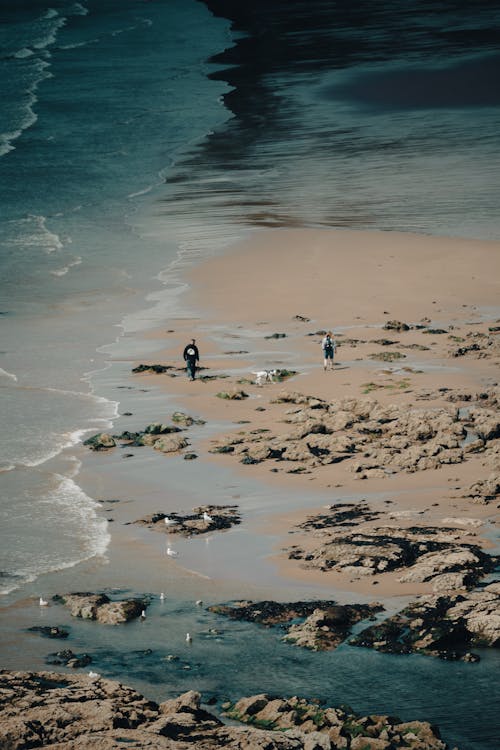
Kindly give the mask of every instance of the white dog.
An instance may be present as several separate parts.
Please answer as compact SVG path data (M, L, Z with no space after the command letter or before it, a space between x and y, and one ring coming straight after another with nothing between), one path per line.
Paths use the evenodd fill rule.
M274 378L277 373L277 369L271 370L263 370L255 372L251 372L256 376L256 381L255 381L258 386L262 386L264 382L274 382Z

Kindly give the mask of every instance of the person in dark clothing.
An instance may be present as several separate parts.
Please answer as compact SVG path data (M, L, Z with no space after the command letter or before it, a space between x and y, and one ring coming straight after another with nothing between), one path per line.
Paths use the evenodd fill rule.
M196 366L199 361L199 351L196 345L196 340L193 338L190 343L184 348L183 357L186 363L188 376L192 382L195 378L196 370Z

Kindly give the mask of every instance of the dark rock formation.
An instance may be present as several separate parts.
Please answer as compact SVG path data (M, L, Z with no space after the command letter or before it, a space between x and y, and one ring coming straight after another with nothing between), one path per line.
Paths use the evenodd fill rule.
M45 660L48 665L62 665L74 669L86 667L92 662L92 657L88 654L76 654L68 648L48 655Z
M398 613L381 623L369 627L350 639L350 645L363 646L389 653L423 653L446 659L462 659L466 661L478 661L478 657L470 654L467 649L474 646L487 647L500 647L500 583L496 582L467 593L447 596L423 596Z
M295 645L317 651L333 650L348 636L354 624L365 619L373 618L375 613L384 609L379 603L366 604L339 605L334 601L323 601L283 603L272 601L264 601L256 602L241 601L226 605L211 605L209 611L226 616L232 619L258 623L268 627L278 625L287 632L283 640ZM292 623L293 620L301 619L301 623Z
M58 626L35 626L28 628L28 632L34 632L38 633L44 637L55 639L64 639L68 637L69 631L65 629Z
M241 520L237 505L206 505L193 508L193 513L187 515L176 512L167 513L159 512L147 516L134 522L160 532L171 534L179 534L187 537L230 528L234 525L239 524Z
M298 528L310 532L313 539L319 538L319 544L305 550L293 544L287 551L290 559L301 560L304 568L318 568L324 571L332 570L346 574L353 578L372 576L395 570L401 570L400 582L430 582L434 591L439 592L473 588L483 576L495 569L498 560L482 551L479 546L461 541L466 531L449 527L414 526L406 529L400 529L389 526L359 528L359 524L377 520L381 513L374 513L365 505L344 505L336 504L327 512L310 518Z
M151 364L149 365L145 364L141 364L132 369L132 373L140 373L149 372L157 374L162 374L175 368L172 366L157 364Z

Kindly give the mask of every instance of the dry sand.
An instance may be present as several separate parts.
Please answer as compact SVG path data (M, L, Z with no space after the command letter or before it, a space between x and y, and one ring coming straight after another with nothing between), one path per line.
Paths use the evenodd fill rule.
M439 524L445 517L470 518L495 523L496 504L478 505L460 496L463 490L491 471L477 454L459 465L361 482L341 464L318 466L311 474L290 474L281 464L273 473L271 461L245 467L234 456L209 454L215 428L223 435L243 428L282 431L283 405L269 403L282 388L330 400L348 397L369 398L414 408L450 405L439 392L440 387L474 394L496 386L499 361L498 348L486 356L450 357L459 337L470 343L470 332L486 332L500 318L500 243L419 236L397 233L286 229L258 232L223 256L202 263L188 273L189 295L200 311L199 317L165 321L164 329L151 334L165 340L165 350L154 357L154 362L179 366L179 352L194 335L201 351L202 375L229 375L223 379L189 382L186 377L136 376L173 394L188 413L206 419L212 429L211 438L196 446L200 460L231 468L242 479L257 478L272 487L301 489L307 499L303 511L284 512L270 505L268 514L260 519L259 533L277 536L275 564L282 575L298 582L312 581L366 594L373 592L372 581L353 581L341 576L303 569L280 551L290 543L289 533L312 512L314 493L332 492L332 498L360 493L378 507L389 497L391 512L419 513L419 522ZM320 330L333 329L339 344L334 372L323 372ZM427 589L424 585L400 585L394 575L379 576L377 595L411 595ZM252 371L284 367L298 373L284 384L254 385ZM444 334L427 335L417 328L402 332L383 330L384 323L395 319L413 325L421 323L448 331ZM404 361L388 363L371 360L369 354L395 349L405 353ZM242 387L251 397L243 401L221 400L216 393ZM495 532L484 524L470 532L487 547ZM381 338L392 339L394 346L384 347L372 342ZM427 345L427 351L406 348L412 344ZM274 333L287 334L282 338L271 338Z

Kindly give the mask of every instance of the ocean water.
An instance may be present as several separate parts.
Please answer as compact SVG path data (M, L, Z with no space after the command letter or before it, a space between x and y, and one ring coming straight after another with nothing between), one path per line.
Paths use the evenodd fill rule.
M83 438L114 425L127 400L116 387L124 382L126 357L146 356L150 345L140 335L172 314L189 313L180 274L185 266L220 251L247 232L279 226L321 226L393 230L485 239L500 239L500 55L500 3L489 0L398 3L394 1L256 0L250 4L211 0L23 0L3 0L0 10L0 389L0 591L10 603L41 576L94 558L104 562L112 530L97 501L79 486ZM239 681L232 682L200 652L200 689L233 695L250 688L251 663ZM427 667L414 675L397 660L397 693L404 693L407 715L430 708L418 694L427 679ZM449 733L478 750L491 746L487 731L477 740L465 721L456 734L451 730L466 708L440 705L433 715L447 717ZM358 652L351 669L371 669L373 689L390 699L391 684L381 686L379 658ZM471 703L470 715L487 725L495 714L485 698L492 673L486 659L481 678L481 704ZM278 652L278 679L268 687L284 690L290 657ZM102 659L102 669L125 678L129 665L114 665L111 657ZM309 662L299 655L294 685L304 685ZM343 691L349 684L349 655L340 656ZM430 668L436 697L443 679L441 665ZM140 678L152 686L160 677L152 664ZM269 661L273 647L259 642L259 655ZM321 680L309 683L309 694L321 692ZM152 412L159 394L149 394ZM334 691L328 680L322 698Z
M116 341L130 327L144 327L142 311L156 305L145 299L157 289L174 288L173 274L163 283L157 276L170 264L179 263L177 242L164 237L144 236L138 214L141 200L160 186L180 151L229 117L220 100L228 86L208 80L209 57L229 43L228 22L213 19L205 6L193 1L170 0L158 3L126 2L44 2L2 3L3 24L0 28L0 173L0 305L2 333L0 373L0 405L3 427L0 440L2 542L0 554L1 589L4 594L47 570L64 567L105 551L109 533L93 499L85 496L76 480L78 458L70 453L86 435L111 427L119 404L96 393L92 378L108 367L106 345ZM36 546L26 520L31 511L37 522ZM72 496L80 524L67 512ZM63 472L56 459L65 454ZM155 314L146 312L149 325ZM135 322L125 321L138 312Z

